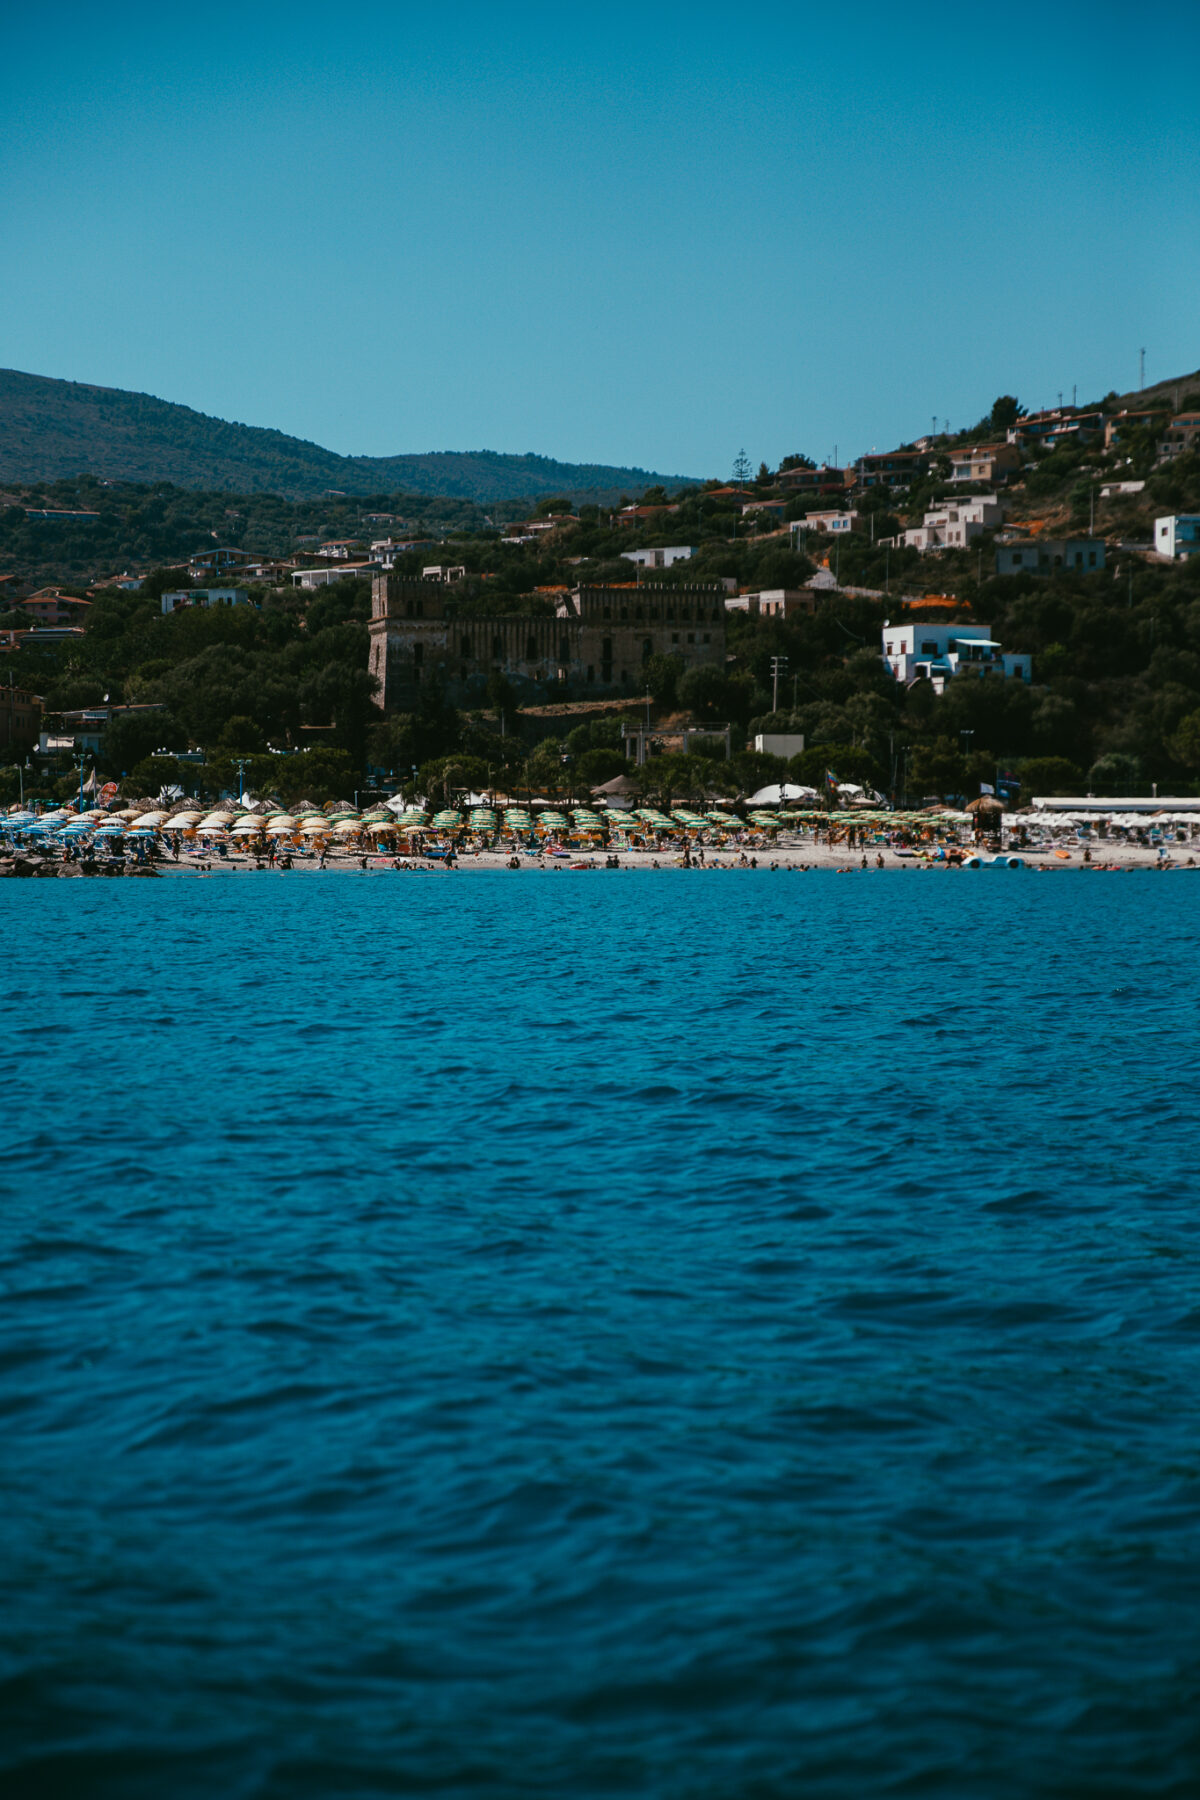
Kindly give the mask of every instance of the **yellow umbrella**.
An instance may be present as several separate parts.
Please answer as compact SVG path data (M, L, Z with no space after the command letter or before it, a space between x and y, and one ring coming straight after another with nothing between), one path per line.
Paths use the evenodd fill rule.
M328 824L311 820L306 822L299 827L300 835L308 837L327 836L329 829Z

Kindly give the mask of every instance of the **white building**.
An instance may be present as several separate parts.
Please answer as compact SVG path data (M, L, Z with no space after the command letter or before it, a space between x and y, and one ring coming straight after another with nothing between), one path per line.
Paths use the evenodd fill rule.
M641 568L668 568L678 561L691 560L698 552L698 546L674 546L643 549L621 553L622 559L631 561Z
M194 606L210 607L219 606L239 606L252 604L247 589L233 588L190 589L164 592L161 597L161 609L164 615L179 609Z
M300 569L293 571L291 579L294 587L313 590L348 579L375 574L379 568L378 562L329 566L317 569Z
M788 759L803 752L805 745L805 738L803 734L791 733L764 733L755 735L753 748L756 752L778 756Z
M1154 550L1161 556L1172 560L1200 555L1200 515L1172 515L1155 518Z
M985 495L946 503L925 513L922 527L908 529L900 536L899 543L923 553L944 548L962 548L981 535L983 531L1002 522L1005 509L994 495Z
M999 643L990 637L990 627L981 625L909 623L894 625L886 622L882 635L883 660L895 678L908 684L920 678L928 678L940 694L947 680L963 675L1019 679L1027 682L1032 679L1032 659L1027 655L1005 653Z
M736 594L725 599L726 611L745 611L752 617L774 617L785 618L801 612L810 614L814 612L816 603L814 594L805 590L776 589Z
M835 534L847 534L860 528L861 516L856 510L832 509L807 513L803 519L790 522L790 531L793 538L797 538L809 530L813 530Z

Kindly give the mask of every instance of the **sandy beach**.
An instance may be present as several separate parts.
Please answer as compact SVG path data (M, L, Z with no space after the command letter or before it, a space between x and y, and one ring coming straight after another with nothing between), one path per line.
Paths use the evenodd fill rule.
M519 869L510 869L511 854L506 851L465 851L450 869L441 860L377 855L360 855L330 855L323 868L317 858L294 857L289 869L247 856L156 861L155 868L165 875L189 877L268 874L311 875L349 874L434 876L446 879L465 874L496 871L527 875L585 872L606 867L606 857L615 857L620 872L677 869L688 874L829 871L844 873L913 872L978 872L962 864L880 845L847 852L846 846L813 843L752 849L704 849L702 863L693 850L689 867L676 850L572 853L569 857L521 855ZM1129 872L1136 870L1167 870L1177 872L1200 868L1188 845L1169 846L1164 857L1155 848L1119 842L1089 846L1091 859L1085 862L1085 846L1014 849L1003 854L1021 857L1027 871ZM999 852L962 848L964 859L979 854L986 866Z

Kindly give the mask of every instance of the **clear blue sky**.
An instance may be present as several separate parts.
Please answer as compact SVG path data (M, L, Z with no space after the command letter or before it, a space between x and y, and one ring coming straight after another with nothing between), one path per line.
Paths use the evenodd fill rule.
M1031 406L1135 386L1141 345L1151 379L1200 368L1200 120L1191 86L1200 47L1200 7L1068 2L966 10L937 5L598 6L341 4L137 6L33 6L5 23L0 219L5 247L0 365L154 393L223 417L277 427L348 453L485 448L725 475L738 448L772 463L791 451L847 457L919 434L935 416L965 427L1007 390Z

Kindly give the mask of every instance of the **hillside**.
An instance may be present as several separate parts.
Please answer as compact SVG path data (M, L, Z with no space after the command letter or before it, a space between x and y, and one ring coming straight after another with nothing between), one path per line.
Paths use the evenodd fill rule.
M566 463L533 454L513 455L490 452L436 452L379 458L343 456L275 430L230 423L148 395L37 376L13 370L0 370L0 482L59 480L85 474L118 481L169 481L181 487L248 493L275 492L291 498L317 498L333 489L358 496L400 491L414 495L488 502L568 494L577 500L610 501L660 482L678 484L686 478L631 468Z

